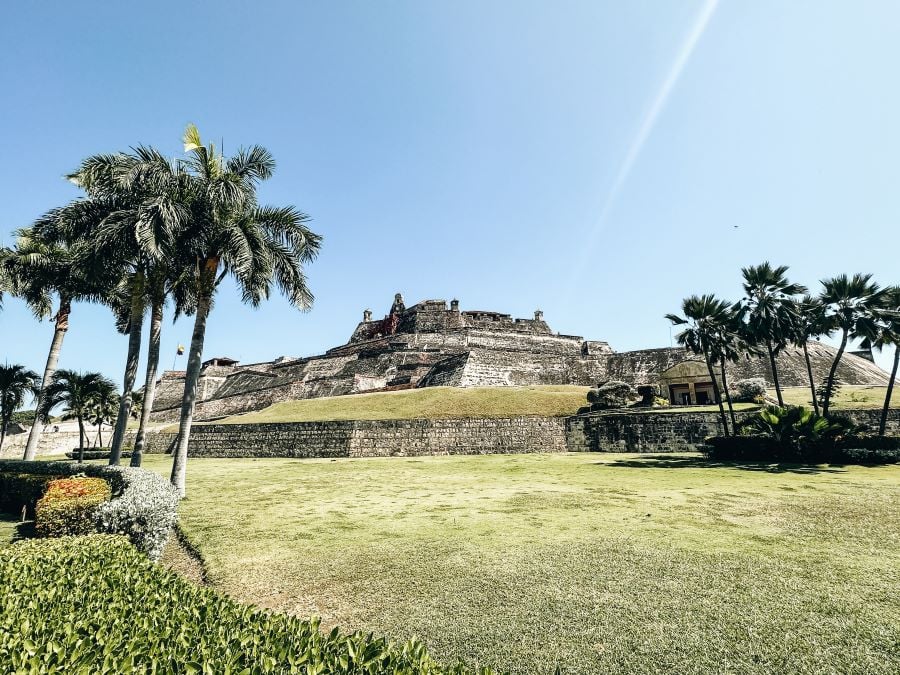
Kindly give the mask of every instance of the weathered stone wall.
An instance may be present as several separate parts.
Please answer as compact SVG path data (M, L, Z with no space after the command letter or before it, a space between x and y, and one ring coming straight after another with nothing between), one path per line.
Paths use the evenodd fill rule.
M718 412L643 412L607 411L569 417L566 422L566 434L569 452L645 452L656 453L697 451L706 437L722 434L722 428ZM850 416L858 423L877 429L881 410L839 410L840 414ZM892 409L889 413L887 431L893 435L900 434L900 409ZM740 421L754 414L753 412L739 412L735 414Z
M275 424L223 425L197 425L192 430L189 449L190 456L225 457L359 457L554 452L566 452L565 418L518 417L445 420L337 421ZM164 451L174 440L174 434L151 434L150 452Z
M78 447L79 441L79 432L54 431L48 430L41 434L36 451L38 455L62 454ZM5 438L0 457L7 458L22 458L29 434L27 432L9 435ZM91 433L89 437L89 442L93 442L95 434Z

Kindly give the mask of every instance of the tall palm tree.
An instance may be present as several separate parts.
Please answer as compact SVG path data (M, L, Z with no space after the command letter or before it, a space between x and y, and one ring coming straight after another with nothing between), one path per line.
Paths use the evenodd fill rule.
M722 316L710 338L710 352L711 360L719 364L722 381L722 386L730 417L733 431L737 429L737 423L734 411L732 399L728 384L726 363L739 361L742 356L761 356L760 352L746 334L746 328L741 319L741 303L735 303Z
M183 496L185 492L186 461L207 321L217 287L229 275L236 281L245 302L255 307L269 296L273 285L277 286L291 304L301 309L309 308L313 300L302 267L316 258L322 238L307 227L308 217L293 207L262 207L257 204L256 190L259 182L272 176L275 164L270 152L259 146L239 150L233 157L226 158L212 145L204 145L195 126L189 124L184 135L184 147L188 157L184 164L192 178L192 216L179 233L179 250L190 259L195 297L195 319L185 379L185 387L180 414L178 442L173 455L172 482Z
M150 316L161 318L160 302L164 302L165 296L160 299L157 287L151 287L168 268L168 262L175 254L173 247L177 230L189 215L186 203L188 178L180 168L153 148L139 147L130 152L111 155L95 155L84 160L78 170L69 176L70 180L84 189L95 207L90 215L77 220L79 227L88 229L96 255L121 267L128 281L126 294L129 302L128 329L129 338L123 386L123 391L132 391L136 380L144 316L148 301L155 303ZM122 396L111 448L110 464L119 464L131 403L130 397Z
M744 312L749 334L760 344L764 344L768 353L777 399L780 407L785 407L777 370L776 355L790 343L797 317L794 296L804 293L808 290L802 285L789 282L786 276L787 266L774 267L766 261L759 265L742 268L743 286L746 296L744 300Z
M807 294L796 302L796 318L792 340L794 344L802 348L807 372L813 405L816 415L820 415L820 410L813 371L808 349L808 341L830 332L826 319L824 306L820 300Z
M873 339L878 333L877 313L885 301L885 291L872 281L872 274L857 274L849 277L845 274L820 281L823 288L819 297L824 307L826 324L834 330L839 330L841 334L841 341L827 377L822 404L822 416L828 416L834 387L836 371L850 339Z
M717 341L723 326L732 320L732 309L728 302L718 299L712 293L700 296L693 295L683 300L682 311L684 318L671 313L664 316L674 325L687 325L676 337L677 342L695 354L703 355L717 401L725 437L729 435L729 426L718 384L713 369L713 362L719 355Z
M55 372L50 383L44 389L37 416L43 420L48 420L53 409L61 405L65 406L63 419L77 419L79 427L79 454L78 461L82 463L86 436L85 421L97 399L106 390L115 389L115 385L108 379L98 373L83 373L66 369L61 369Z
M102 426L112 424L119 408L120 398L111 382L105 381L98 384L96 393L91 400L86 418L89 423L97 427L97 444L103 448Z
M15 410L24 405L26 398L30 396L36 399L40 390L40 378L35 372L17 364L2 364L0 368L0 451L5 439L7 428Z
M17 240L14 247L0 250L0 266L6 275L11 293L23 299L38 319L53 317L54 331L41 383L42 390L49 385L55 371L65 335L68 330L73 301L103 301L108 295L111 282L111 272L85 254L84 242L76 238L49 241L31 228L16 231ZM42 425L37 415L31 427L24 454L25 461L35 458ZM55 209L42 216L41 221L50 222L63 216L63 209ZM43 393L37 398L37 408L41 406ZM52 312L54 296L56 311Z
M885 290L883 308L877 311L876 316L879 324L877 334L872 338L864 338L862 344L863 348L868 347L882 351L886 348L894 348L893 361L879 423L879 435L884 436L886 432L887 419L889 412L893 390L900 362L900 287L890 287Z

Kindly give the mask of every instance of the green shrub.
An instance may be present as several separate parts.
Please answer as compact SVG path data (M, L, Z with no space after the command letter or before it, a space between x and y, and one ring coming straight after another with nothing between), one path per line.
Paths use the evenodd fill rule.
M262 611L239 603L210 588L195 586L151 563L122 537L94 535L23 541L0 551L0 660L10 672L72 673L250 673L347 674L444 675L491 674L486 668L476 671L460 666L444 667L434 661L422 645L413 641L401 646L358 632L345 636L336 629L327 634L320 632L318 622Z
M53 480L48 483L46 491L37 504L36 510L35 527L37 534L44 537L56 537L70 535L88 534L96 531L96 514L98 506L111 498L111 492L109 484L101 478L74 477Z
M747 402L762 403L765 399L767 392L767 386L765 380L757 377L739 380L733 385L733 389L731 393L733 400L739 402Z
M126 535L134 545L154 559L161 554L170 532L177 520L178 493L169 482L156 473L138 468L73 463L68 461L46 462L9 460L0 462L0 472L25 473L53 478L78 474L105 479L111 487L112 499L99 505L95 512L96 532Z
M822 439L799 447L790 443L784 444L769 436L737 436L733 437L712 437L705 440L704 452L709 459L720 461L746 461L849 464L884 464L900 462L900 438L869 436L842 436Z
M44 493L49 482L60 476L52 475L35 475L28 473L24 473L0 471L0 510L20 517L24 506L26 518L30 519L34 517L36 504Z
M96 460L107 460L111 457L111 452L109 448L95 448L91 449L85 449L83 453L83 460L87 461ZM121 458L125 459L131 457L132 449L130 446L122 446ZM77 447L71 451L65 453L66 457L77 460L79 457L79 451Z

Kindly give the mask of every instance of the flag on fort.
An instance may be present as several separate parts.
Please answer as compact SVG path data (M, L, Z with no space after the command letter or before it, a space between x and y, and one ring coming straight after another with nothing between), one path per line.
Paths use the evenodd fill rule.
M184 354L185 350L185 349L184 345L179 344L177 347L177 355L180 356Z

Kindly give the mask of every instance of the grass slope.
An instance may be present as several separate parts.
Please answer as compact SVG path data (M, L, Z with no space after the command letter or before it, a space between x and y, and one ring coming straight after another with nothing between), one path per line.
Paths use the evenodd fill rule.
M833 403L835 409L857 408L862 409L872 408L879 409L883 407L887 389L883 386L845 385L838 390ZM783 389L783 396L786 404L793 405L803 405L812 408L812 400L811 393L808 387L791 387ZM891 399L891 407L900 407L900 388L894 388ZM772 389L769 393L774 398L776 393Z
M532 416L570 416L586 403L587 387L560 385L525 387L492 387L470 388L438 387L389 392L382 392L281 402L258 411L233 416L207 423L222 424L275 423L336 420L366 420ZM846 386L838 394L834 403L834 409L882 407L886 387ZM795 405L811 405L808 388L794 387L784 390L785 402ZM714 405L653 409L652 413L708 411L717 413L718 407ZM734 409L741 410L756 407L751 404L737 403ZM177 431L177 425L170 425L164 431ZM900 393L893 400L900 405Z
M437 658L495 665L519 674L551 673L558 663L566 675L606 672L896 673L900 664L900 466L765 469L735 465L709 465L696 456L657 456L569 454L340 460L192 460L188 468L188 496L180 508L183 528L205 557L212 584L239 599L305 616L315 613L346 630L360 628L401 641L413 635L423 639ZM147 464L167 474L169 458L150 455Z
M389 392L383 392L281 402L259 411L234 416L214 422L220 424L341 420L357 420L531 416L570 416L586 403L587 387L559 385L555 386L462 388L450 387L435 387Z

